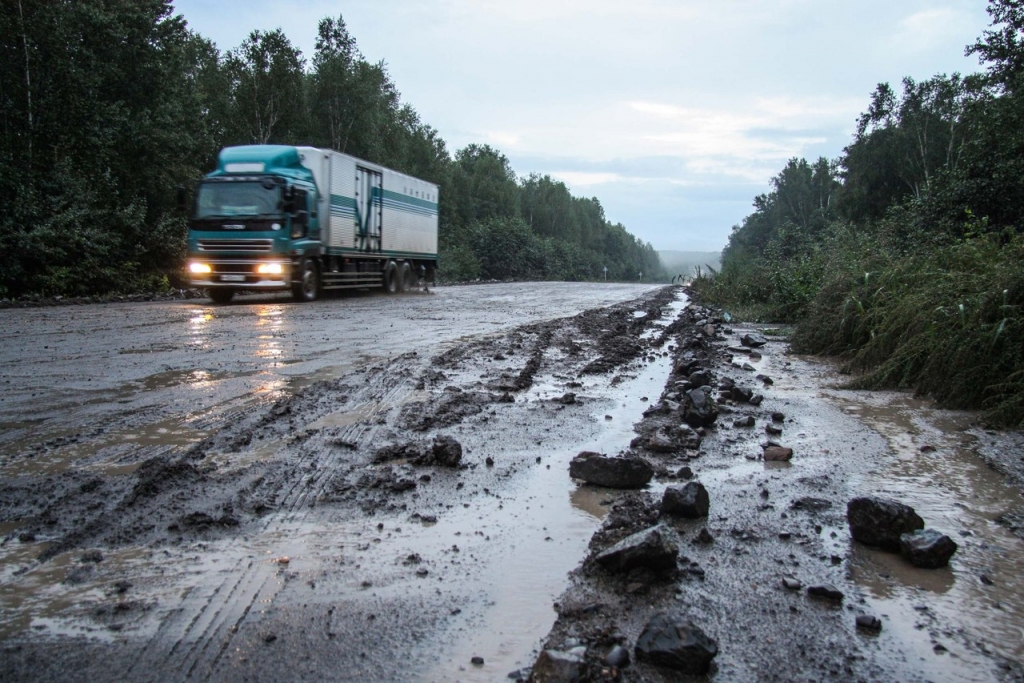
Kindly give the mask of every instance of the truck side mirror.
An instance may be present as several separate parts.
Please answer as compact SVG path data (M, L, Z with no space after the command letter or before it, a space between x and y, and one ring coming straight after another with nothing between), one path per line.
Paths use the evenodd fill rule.
M290 185L285 185L285 186L282 192L282 210L286 213L293 213L295 209L295 197L294 188Z

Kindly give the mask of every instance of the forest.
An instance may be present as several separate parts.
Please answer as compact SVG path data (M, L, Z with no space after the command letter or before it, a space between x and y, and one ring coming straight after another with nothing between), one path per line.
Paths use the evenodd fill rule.
M851 375L851 386L911 388L953 408L983 408L990 424L1024 426L1024 121L1024 4L1017 0L992 0L989 4L990 26L965 52L979 58L983 70L967 76L939 74L922 81L906 77L898 88L884 82L876 88L850 142L838 159L791 159L771 182L770 191L753 199L754 211L732 230L719 272L706 274L694 284L703 299L722 305L747 319L795 324L791 345L796 352L838 355Z
M384 63L369 63L360 52L341 15L320 20L314 53L308 61L281 30L251 32L243 44L225 51L190 29L169 0L8 0L0 5L0 190L7 208L0 216L0 297L74 295L160 289L174 286L183 263L187 222L176 201L178 186L189 186L214 167L217 151L227 145L265 143L312 145L337 150L434 182L440 186L440 277L446 281L485 279L597 280L606 266L608 280L666 280L657 252L618 224L609 222L598 199L573 196L564 184L544 174L518 178L505 155L491 146L472 144L454 152L401 96Z

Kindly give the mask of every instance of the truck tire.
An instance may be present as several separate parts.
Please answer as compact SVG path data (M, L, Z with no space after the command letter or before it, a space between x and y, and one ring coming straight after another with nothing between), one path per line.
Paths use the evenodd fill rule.
M292 295L294 300L298 302L311 302L318 298L320 285L318 268L315 262L311 258L306 258L302 261L300 273L300 281L292 283Z
M399 291L403 293L410 290L415 289L416 283L416 279L409 262L403 262L398 268L398 283Z
M385 292L390 295L397 294L400 290L399 288L398 267L393 261L389 261L385 266L383 278L383 285Z
M235 293L233 289L227 288L214 288L212 287L207 290L208 297L216 304L227 304L231 302Z

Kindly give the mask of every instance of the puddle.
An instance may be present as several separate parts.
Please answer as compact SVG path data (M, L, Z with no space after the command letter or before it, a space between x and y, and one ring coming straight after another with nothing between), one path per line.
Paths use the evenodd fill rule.
M549 452L543 458L548 467L532 469L524 488L516 494L516 501L527 501L526 506L501 509L497 504L485 514L475 516L501 532L499 555L492 560L492 569L483 571L493 582L484 588L488 607L483 613L468 615L457 639L459 644L448 655L447 659L422 679L440 681L487 682L504 679L507 673L532 664L541 638L548 633L556 618L553 603L566 587L567 574L578 565L593 534L608 511L609 503L622 492L572 483L567 474L569 461L581 451L590 450L613 455L625 450L634 436L633 425L641 419L643 411L660 396L671 368L671 359L657 354L655 360L636 369L615 387L585 382L582 388L569 389L555 381L539 382L525 394L530 401L550 400L572 390L594 408L590 416L600 425L596 435L567 449ZM666 313L668 325L687 303L677 301ZM481 668L468 664L473 656L482 656L486 664ZM443 530L443 519L434 531Z
M948 535L960 546L947 568L932 570L917 569L898 556L851 543L851 578L866 591L869 608L886 617L881 639L897 639L919 660L918 665L927 676L968 681L992 681L989 652L1017 661L1024 660L1024 578L1018 570L1024 542L994 520L1005 512L1024 510L1024 495L976 455L976 437L966 432L969 415L936 410L926 402L901 394L885 393L865 395L860 392L828 392L829 399L883 435L891 446L892 458L878 468L855 477L851 483L854 493L872 493L900 500L914 507L928 526Z
M138 450L143 449L151 456L166 450L184 449L208 437L212 432L187 426L179 419L173 418L90 437L81 437L80 433L48 433L54 445L32 451L17 450L0 465L0 472L7 476L26 476L55 475L72 469L85 467L98 473L112 475L129 474L137 468L141 461ZM102 460L97 461L96 456L110 450Z

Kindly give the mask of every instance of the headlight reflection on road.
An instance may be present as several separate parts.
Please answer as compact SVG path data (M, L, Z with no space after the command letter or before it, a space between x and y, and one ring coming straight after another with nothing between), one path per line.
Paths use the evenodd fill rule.
M255 352L255 358L276 361L282 356L283 352L279 339L280 335L276 333L283 328L284 321L284 307L280 305L260 305L256 307L257 327L270 327L269 334L260 334L257 339L257 348Z
M212 311L208 309L193 309L192 316L189 320L190 334L191 337L190 342L194 347L205 347L207 343L208 324L214 319L214 315Z

